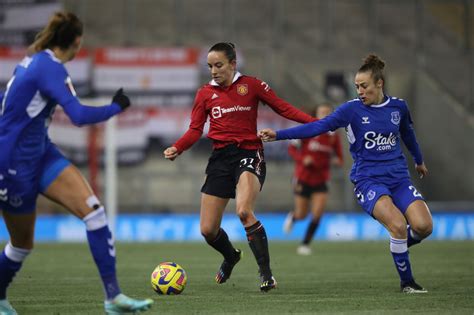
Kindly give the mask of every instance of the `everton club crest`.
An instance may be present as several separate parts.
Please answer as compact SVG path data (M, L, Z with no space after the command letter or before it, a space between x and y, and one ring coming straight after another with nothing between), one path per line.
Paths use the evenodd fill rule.
M396 125L399 125L400 121L400 113L397 111L391 113L391 122Z

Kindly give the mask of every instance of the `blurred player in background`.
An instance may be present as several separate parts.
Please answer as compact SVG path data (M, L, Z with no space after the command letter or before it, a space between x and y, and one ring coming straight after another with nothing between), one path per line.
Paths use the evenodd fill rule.
M275 132L270 129L260 130L259 135L265 141L308 138L342 127L346 129L352 155L354 162L350 177L355 187L354 191L358 201L365 211L381 223L390 233L390 250L401 281L401 291L405 293L427 293L425 289L415 282L412 274L408 251L408 247L418 243L431 234L433 225L430 211L422 196L411 182L406 160L401 148L401 139L414 158L416 170L421 178L428 174L415 134L407 104L404 100L386 95L384 91L385 80L383 71L385 64L377 55L368 55L355 77L355 85L359 98L344 103L333 113L319 121Z
M340 138L336 132L330 132L311 138L300 140L293 140L288 147L288 152L295 162L294 183L294 210L289 213L284 223L283 229L286 234L292 230L294 222L304 219L307 215L311 206L312 216L301 245L297 249L297 253L301 255L311 255L311 248L309 245L313 238L317 229L325 207L327 202L328 194L328 187L327 183L330 177L331 162L338 166L343 166L343 156ZM332 112L332 107L328 104L322 104L317 107L316 112L316 117L321 120Z
M53 15L46 26L36 37L35 41L29 49L30 56L25 57L16 68L4 94L0 96L0 147L2 151L0 158L0 208L11 239L0 256L0 314L17 314L6 298L7 288L27 256L33 249L36 212L36 200L39 193L62 205L74 215L83 220L85 224L89 246L103 283L105 294L105 311L109 314L119 314L146 310L152 306L152 299L140 300L133 299L121 293L116 276L115 248L113 238L109 229L104 208L78 169L65 158L51 141L48 135L48 129L56 105L60 104L73 123L79 126L101 122L120 113L130 105L129 99L121 89L116 93L110 105L95 107L82 105L76 97L71 81L64 64L74 58L82 45L83 24L73 13L59 12Z
M224 259L216 276L216 282L220 284L227 281L235 265L242 258L242 251L234 248L225 232L221 227L222 217L230 198L236 198L236 211L245 229L249 245L258 263L261 281L260 290L265 292L277 287L271 270L267 237L264 227L254 214L255 202L265 180L266 170L263 152L263 145L257 134L257 117L258 105L260 101L268 105L278 114L284 117L301 123L310 122L313 118L276 96L267 83L253 77L243 75L237 71L236 51L233 43L216 43L209 49L207 61L213 79L197 92L192 112L189 130L177 141L164 151L165 158L172 160L199 140L203 132L203 128L208 117L210 121L208 137L213 141L213 151L206 169L207 177L201 190L202 194L200 217L201 232L208 244L223 255Z

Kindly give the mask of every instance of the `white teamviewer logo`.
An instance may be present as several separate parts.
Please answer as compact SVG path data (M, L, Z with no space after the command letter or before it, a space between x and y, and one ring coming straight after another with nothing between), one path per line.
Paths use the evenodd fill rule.
M227 108L222 108L219 106L213 107L211 111L212 116L214 119L222 117L223 114L241 111L251 111L251 106L246 106L248 107L237 105L235 105L235 106Z

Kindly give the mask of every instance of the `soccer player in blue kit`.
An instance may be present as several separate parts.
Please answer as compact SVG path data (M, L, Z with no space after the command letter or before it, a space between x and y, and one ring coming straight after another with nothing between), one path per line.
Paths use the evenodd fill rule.
M384 76L383 71L385 64L378 56L372 54L367 56L355 77L355 85L359 97L343 104L333 113L321 120L292 128L276 131L265 129L258 132L263 141L309 138L343 127L346 131L352 157L354 161L350 176L358 202L367 213L383 224L390 234L390 250L401 281L401 291L405 293L427 293L425 289L415 282L411 270L408 247L418 243L431 234L433 225L430 211L422 196L411 182L406 160L401 149L401 139L403 141L415 160L417 173L423 178L428 172L416 139L407 105L404 100L384 94Z
M130 107L130 101L121 88L117 91L110 105L95 107L83 105L77 100L71 81L64 64L73 59L81 47L83 30L83 24L74 14L66 12L57 12L51 18L43 30L39 32L29 50L30 56L25 57L16 68L5 92L0 97L0 147L2 151L0 155L0 206L10 239L0 256L0 314L17 314L6 298L7 287L21 267L22 263L33 248L36 200L39 193L59 203L84 222L89 246L104 286L105 296L104 308L107 314L119 314L142 311L150 308L153 303L152 299L138 300L122 294L116 277L115 249L112 235L109 229L104 208L76 167L65 158L51 141L47 133L49 124L56 105L60 104L73 123L79 126L104 121Z

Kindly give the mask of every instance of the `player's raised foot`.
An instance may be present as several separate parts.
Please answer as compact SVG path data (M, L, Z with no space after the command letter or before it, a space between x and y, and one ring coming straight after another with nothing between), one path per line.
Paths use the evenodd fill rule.
M2 300L0 300L0 315L17 315L17 313L15 310L8 301L9 300L4 299Z
M262 281L260 288L261 292L267 292L277 287L277 283L276 279L272 276L269 278L261 277Z
M409 282L401 284L401 292L404 293L409 294L428 293L428 291L418 284L417 284L414 280Z
M220 284L224 283L230 278L232 271L234 267L241 259L243 255L243 252L239 249L235 249L234 252L234 260L230 262L226 260L223 261L216 275L215 279L218 284Z
M299 245L297 249L297 254L305 256L308 256L312 254L312 250L311 250L310 246L306 245Z
M154 302L152 299L146 299L142 300L136 299L131 298L123 294L119 294L112 300L104 302L105 310L106 314L111 315L125 314L129 313L136 314L143 312L151 308L151 307Z
M289 234L292 230L294 221L293 218L293 211L289 212L285 219L283 226L283 231L287 234Z

